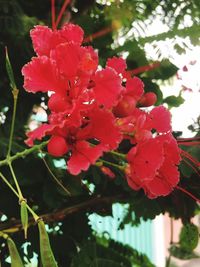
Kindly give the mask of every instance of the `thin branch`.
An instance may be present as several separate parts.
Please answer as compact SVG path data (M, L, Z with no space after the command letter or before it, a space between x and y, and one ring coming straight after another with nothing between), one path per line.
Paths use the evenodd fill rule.
M47 145L48 141L47 141L45 142L44 142L38 145L33 146L32 148L26 149L22 151L17 153L14 155L10 157L9 156L9 160L5 159L1 161L0 162L0 167L6 165L7 165L13 161L20 158L24 158L30 154L41 149Z
M91 42L95 39L99 38L113 31L113 27L109 26L110 27L107 27L99 31L88 36L84 38L83 43L86 43Z
M23 198L24 200L24 198L21 191L19 184L14 171L12 167L11 163L7 164L9 165L9 168L10 170L14 181L18 192L19 197L19 201L21 201Z
M64 220L66 217L71 215L72 214L77 213L81 211L87 210L88 211L92 211L92 208L95 207L95 211L98 206L99 205L103 204L107 204L111 205L112 203L124 201L124 197L121 195L103 197L99 196L94 197L87 200L78 204L74 205L70 207L64 208L60 210L40 215L40 219L41 217L46 223L57 222ZM20 220L13 220L9 222L0 223L0 231L2 231L6 233L13 233L24 230L23 229L23 228ZM35 222L33 218L29 218L29 227L35 225Z
M160 62L154 62L154 63L147 65L141 66L137 68L132 70L128 70L128 73L130 73L134 75L135 75L149 71L153 70L154 69L159 68L161 64Z
M0 177L4 182L11 190L16 196L16 198L17 196L19 200L20 199L20 195L18 193L14 188L9 182L4 175L0 172ZM26 203L27 208L32 215L35 222L36 221L39 219L39 216L32 210L30 206ZM21 222L21 220L18 221ZM23 230L23 227L22 228Z

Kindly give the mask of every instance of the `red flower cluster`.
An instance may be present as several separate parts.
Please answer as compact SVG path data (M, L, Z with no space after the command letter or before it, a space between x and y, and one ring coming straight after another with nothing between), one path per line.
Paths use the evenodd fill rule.
M66 24L62 29L53 31L45 26L36 26L31 32L32 41L37 57L32 58L31 62L25 65L22 70L24 77L24 88L29 92L51 92L48 104L50 112L47 123L43 124L35 130L27 133L28 138L26 142L30 147L36 139L40 140L46 136L51 136L47 147L50 154L58 158L68 154L67 168L70 173L77 175L83 170L85 171L93 164L106 152L117 149L123 138L128 138L133 145L127 156L128 163L126 170L126 174L129 185L136 190L142 187L150 198L169 194L179 180L179 174L177 170L177 165L180 161L179 152L175 139L171 136L170 113L162 106L154 108L149 114L138 107L152 106L156 101L156 95L152 93L144 93L143 83L139 78L130 76L126 69L126 64L123 58L115 58L108 59L105 69L98 70L98 56L92 47L82 46L83 36L83 30L78 26L71 24ZM108 168L103 168L104 172L108 173Z

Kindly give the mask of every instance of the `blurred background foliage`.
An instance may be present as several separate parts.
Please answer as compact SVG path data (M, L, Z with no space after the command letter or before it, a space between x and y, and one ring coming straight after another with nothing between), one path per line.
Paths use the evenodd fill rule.
M19 159L13 164L23 192L31 206L40 214L46 214L45 220L48 224L53 251L60 267L73 266L107 266L138 266L149 267L153 266L144 255L140 255L135 251L120 244L116 245L115 241L109 240L105 242L95 236L88 222L88 215L95 212L103 216L112 215L112 204L117 202L129 204L120 226L122 229L126 224L139 225L141 220L154 219L156 215L167 212L174 218L181 218L184 223L189 223L191 218L199 211L196 203L186 195L176 190L168 197L149 200L142 191L134 192L128 186L121 172L114 170L117 179L111 180L96 167L91 167L89 171L74 178L66 172L62 165L62 161L58 162L47 154L45 158L50 168L58 179L71 193L70 198L66 193L52 178L42 159L42 154L35 153L23 159ZM141 67L147 66L147 68L137 74L145 84L145 90L156 92L158 99L157 104L167 103L169 107L182 105L183 100L181 96L164 98L158 85L174 76L177 71L177 67L171 63L169 55L162 49L163 44L176 53L183 53L194 45L199 45L200 31L200 0L154 0L112 0L108 1L104 0L72 0L68 6L64 14L61 24L71 22L79 24L85 30L85 35L93 46L98 49L100 64L104 66L107 58L117 55L122 55L126 57L129 70L136 70ZM43 94L27 94L23 89L23 82L21 72L22 66L29 61L34 54L29 34L30 30L37 24L51 25L51 12L50 0L0 0L0 115L0 160L5 158L7 149L13 101L5 68L5 45L8 48L18 87L20 91L12 153L13 154L26 148L24 142L26 130L34 109L42 104L44 106L46 100ZM24 239L19 220L19 206L15 198L1 181L0 190L0 213L1 217L0 230L10 229L24 259L28 262L38 250L37 230L34 226L29 228L28 241L31 245L27 246L26 256L23 247ZM193 169L181 164L180 169L184 177L181 184L196 196L200 198L199 183L199 177ZM1 239L0 255L3 266L10 266L5 261L9 252ZM166 29L162 32L151 34L151 29L155 22L161 23ZM200 159L197 148L187 148L196 158ZM56 0L56 7L57 15L63 3L63 0ZM2 167L2 171L6 177L11 177L7 167ZM121 152L126 151L127 145L124 141L120 148ZM150 70L148 66L158 60L158 65ZM199 132L199 126L197 122L195 127L189 126L194 131ZM93 38L94 34L100 32L100 38ZM108 156L108 160L116 162L116 158ZM148 53L149 46L153 49L153 54Z

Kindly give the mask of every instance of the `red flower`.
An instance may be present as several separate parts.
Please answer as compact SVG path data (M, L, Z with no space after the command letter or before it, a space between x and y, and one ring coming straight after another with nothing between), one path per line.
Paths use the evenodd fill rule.
M178 147L177 143L171 134L167 134L165 135L156 137L139 143L128 152L127 159L129 163L128 167L126 171L127 179L129 186L136 190L143 188L145 192L149 198L154 198L160 196L165 196L169 194L177 184L179 181L179 174L177 166L180 161L180 151Z
M132 78L125 70L127 65L123 59L114 57L108 60L105 69L97 70L98 64L98 56L92 47L85 47L81 46L83 38L83 30L78 26L71 24L66 24L59 30L52 30L44 26L37 26L31 32L31 36L37 57L23 67L22 72L24 76L24 88L30 92L52 92L48 102L50 113L48 117L48 123L43 124L33 131L27 133L28 138L25 142L31 147L35 140L40 140L46 136L50 137L47 148L48 152L54 157L65 157L67 161L66 165L69 172L74 175L86 170L102 156L104 152L117 149L123 138L128 138L133 145L127 156L128 163L126 170L127 181L134 190L144 189L145 193L151 198L169 194L179 181L179 173L177 169L180 159L180 153L176 141L171 135L170 114L163 106L153 108L149 113L138 108L138 106L148 106L154 104L156 100L154 93L144 93L144 83L137 77ZM113 174L107 167L102 167L102 171L113 178ZM126 80L126 86L122 85Z

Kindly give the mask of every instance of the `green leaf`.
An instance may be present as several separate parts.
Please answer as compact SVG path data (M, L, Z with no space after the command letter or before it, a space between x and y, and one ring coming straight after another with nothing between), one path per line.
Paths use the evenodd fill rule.
M195 225L191 223L189 225L189 223L185 225L184 225L181 230L179 238L180 246L180 247L186 251L190 252L194 250L197 246L198 245L199 235L198 227Z
M178 68L168 60L163 60L158 68L156 68L149 72L149 74L152 78L157 79L166 80L173 76L177 73Z
M163 98L163 102L168 104L169 107L178 107L183 104L185 100L184 99L181 95L177 96L177 97L172 95L170 96L169 96L164 99Z
M174 245L172 246L171 246L169 250L172 256L173 256L179 259L186 260L194 258L199 258L199 255L193 252L189 252L180 247Z
M22 262L21 258L19 254L15 244L13 240L9 237L8 239L7 237L7 242L10 255L11 261L11 267L24 267L23 263Z
M17 89L14 77L12 66L10 62L8 54L7 47L5 48L6 54L6 68L10 83L11 88L13 89Z

